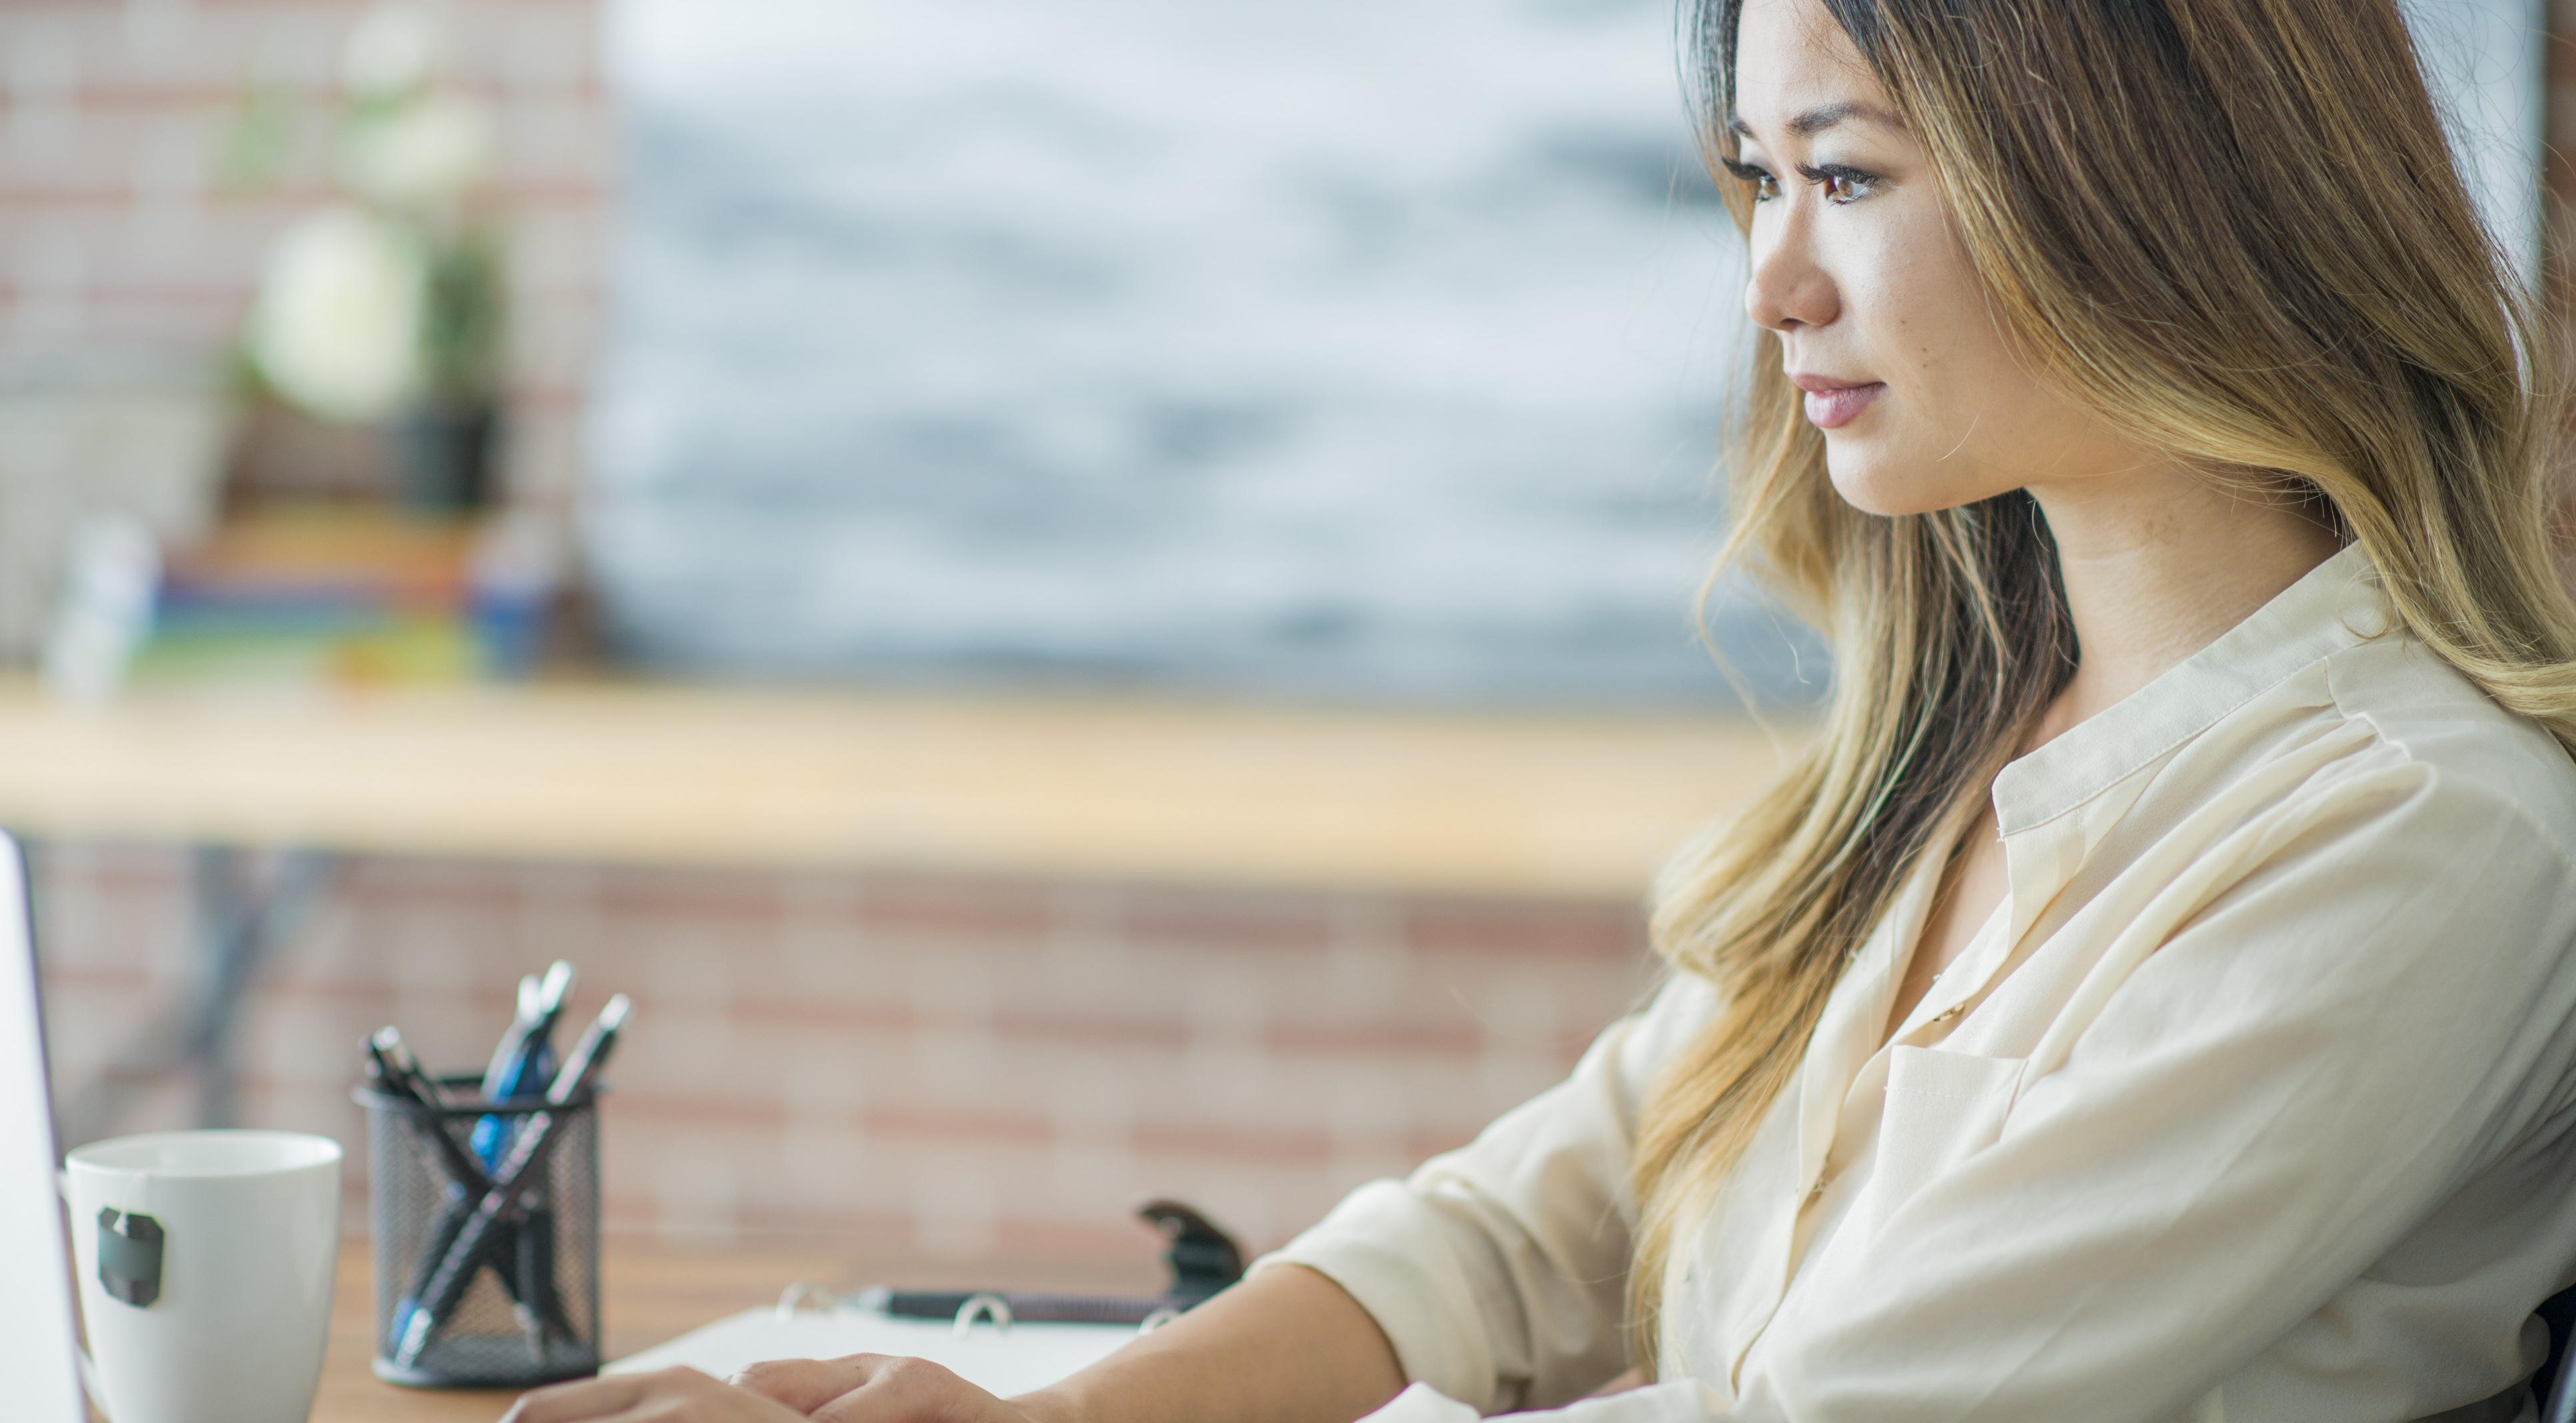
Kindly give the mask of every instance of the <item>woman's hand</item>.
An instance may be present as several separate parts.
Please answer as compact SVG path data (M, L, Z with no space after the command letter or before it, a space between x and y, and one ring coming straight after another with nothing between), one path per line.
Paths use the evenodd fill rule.
M998 1398L939 1365L916 1357L863 1353L827 1360L779 1360L755 1364L734 1376L732 1382L745 1391L823 1423L1058 1423L1052 1416L1043 1418L1018 1404Z
M1133 1423L1315 1423L1362 1418L1396 1396L1406 1382L1393 1346L1363 1306L1331 1279L1303 1265L1287 1264L1244 1280L1047 1389L1003 1400L924 1360L876 1354L758 1364L725 1383L686 1369L575 1382L529 1393L503 1423L798 1423L810 1417L828 1423Z
M577 1380L537 1389L522 1395L505 1415L501 1423L574 1423L578 1420L616 1420L620 1423L641 1423L648 1419L672 1423L804 1423L805 1413L687 1367L674 1367L657 1371Z
M801 1423L809 1418L824 1423L1054 1423L1001 1400L928 1360L879 1354L856 1354L830 1360L784 1360L755 1364L724 1383L688 1367L576 1381L531 1391L514 1404L501 1423Z

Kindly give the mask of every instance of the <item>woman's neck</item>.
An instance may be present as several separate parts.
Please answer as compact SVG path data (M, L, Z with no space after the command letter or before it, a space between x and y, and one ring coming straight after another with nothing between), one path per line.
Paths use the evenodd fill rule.
M2238 493L2179 465L2122 470L2115 475L2028 485L2054 536L2080 651L2078 669L2029 744L2033 748L2114 703L2207 645L2339 549L2335 533L2286 500Z

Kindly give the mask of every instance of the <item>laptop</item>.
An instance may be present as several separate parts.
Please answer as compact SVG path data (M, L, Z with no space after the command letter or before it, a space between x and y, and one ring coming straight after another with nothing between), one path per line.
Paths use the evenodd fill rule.
M70 1260L57 1184L58 1154L51 1108L24 855L16 841L0 831L0 1380L6 1380L10 1417L33 1423L86 1423L88 1416L79 1382Z

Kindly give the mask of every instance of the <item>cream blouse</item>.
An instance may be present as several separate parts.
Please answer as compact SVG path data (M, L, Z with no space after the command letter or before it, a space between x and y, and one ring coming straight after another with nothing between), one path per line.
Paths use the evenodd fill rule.
M2503 711L2395 623L2364 551L2338 552L2200 652L2004 769L1991 787L2008 861L2007 899L1887 1044L1879 1042L1938 874L1927 858L1835 989L1801 1066L1695 1228L1678 1231L1666 1277L1659 1381L1570 1405L1623 1370L1619 1333L1635 1203L1627 1182L1635 1109L1654 1073L1718 1011L1710 983L1683 972L1598 1037L1565 1080L1401 1179L1370 1181L1251 1271L1297 1261L1336 1279L1381 1323L1412 1385L1371 1423L1443 1423L1516 1408L1581 1423L1723 1420L1806 1423L2512 1420L2535 1416L2527 1379L2546 1350L2534 1305L2576 1277L2576 766L2538 725Z

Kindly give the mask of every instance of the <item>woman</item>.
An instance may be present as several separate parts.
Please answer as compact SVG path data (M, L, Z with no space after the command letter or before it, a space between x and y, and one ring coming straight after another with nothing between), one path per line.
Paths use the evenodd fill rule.
M2545 1336L2531 1309L2576 1276L2576 761L2576 617L2544 543L2547 354L2530 307L2472 213L2392 0L1705 0L1708 136L1752 251L1746 303L1760 328L1730 545L1808 610L1837 646L1835 699L1817 744L1757 805L1673 859L1657 889L1653 936L1673 972L1556 1086L1403 1180L1369 1183L1219 1298L1051 1391L1003 1403L926 1364L874 1357L763 1366L730 1385L682 1374L579 1384L524 1400L516 1423L599 1417L979 1423L1445 1420L1518 1407L1569 1420L2363 1420L2528 1418Z

